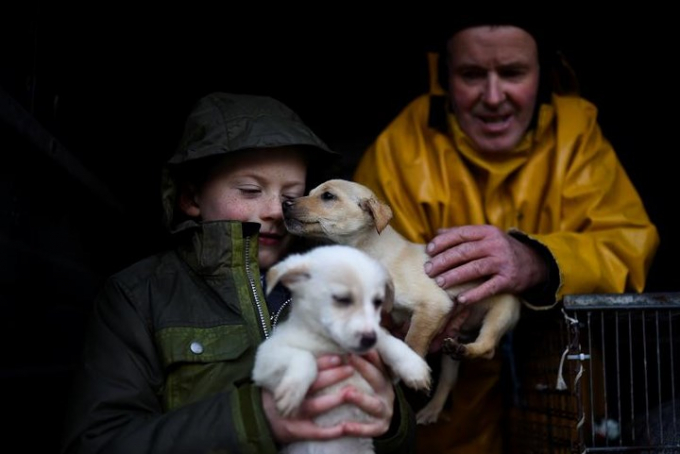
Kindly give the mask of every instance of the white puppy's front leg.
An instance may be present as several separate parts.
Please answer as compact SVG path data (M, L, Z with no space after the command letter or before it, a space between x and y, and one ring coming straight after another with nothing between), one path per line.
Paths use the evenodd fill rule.
M315 357L309 352L300 350L291 351L290 357L282 351L282 358L287 360L288 365L280 382L274 390L274 396L278 409L283 416L289 416L297 410L304 398L311 385L317 377L318 371Z
M431 382L431 371L426 361L413 350L404 342L393 336L386 329L380 328L377 345L377 349L383 361L392 371L397 377L401 379L410 387L417 390L429 390Z
M287 348L279 344L270 350L262 343L253 371L253 378L255 383L266 388L272 392L279 412L284 416L289 416L297 410L318 373L316 359L311 352L293 348Z

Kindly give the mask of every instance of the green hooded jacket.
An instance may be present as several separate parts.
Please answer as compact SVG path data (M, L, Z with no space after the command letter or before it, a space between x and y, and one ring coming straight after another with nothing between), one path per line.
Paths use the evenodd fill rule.
M271 98L215 93L201 99L188 118L180 145L164 172L163 199L166 223L173 233L173 248L138 262L108 279L94 304L87 331L81 369L75 375L64 434L62 453L274 453L278 451L262 408L261 392L249 379L257 347L271 331L271 321L261 284L257 255L259 224L225 221L198 223L178 217L174 211L177 188L175 171L188 161L245 149L295 145L309 148L313 163L316 157L332 158L334 154L289 108ZM375 441L377 452L413 452L414 418L398 388L394 421L387 436Z

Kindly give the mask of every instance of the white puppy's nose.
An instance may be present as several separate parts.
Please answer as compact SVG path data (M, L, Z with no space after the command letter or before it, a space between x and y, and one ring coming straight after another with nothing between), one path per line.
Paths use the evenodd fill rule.
M371 331L363 333L362 333L360 341L360 346L361 344L362 349L369 349L373 347L376 343L377 341L377 335L375 331Z

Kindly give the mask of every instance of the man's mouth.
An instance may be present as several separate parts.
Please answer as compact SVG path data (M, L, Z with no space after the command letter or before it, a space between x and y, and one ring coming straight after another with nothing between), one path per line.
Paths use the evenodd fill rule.
M510 115L504 115L502 116L483 116L479 117L483 122L488 123L501 123L507 121L510 117Z
M477 115L476 117L479 121L486 132L496 133L503 132L508 128L513 117L510 113L506 115Z

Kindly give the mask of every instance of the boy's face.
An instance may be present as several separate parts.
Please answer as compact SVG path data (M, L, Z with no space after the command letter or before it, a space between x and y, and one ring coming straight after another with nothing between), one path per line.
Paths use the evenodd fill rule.
M303 152L292 147L283 147L274 149L250 150L233 155L226 155L224 160L217 166L201 188L191 197L182 204L182 209L187 215L200 218L205 221L226 220L234 220L260 223L259 248L258 261L261 268L266 269L276 263L286 254L291 242L291 236L287 231L283 222L282 201L304 195L306 174L307 167Z

